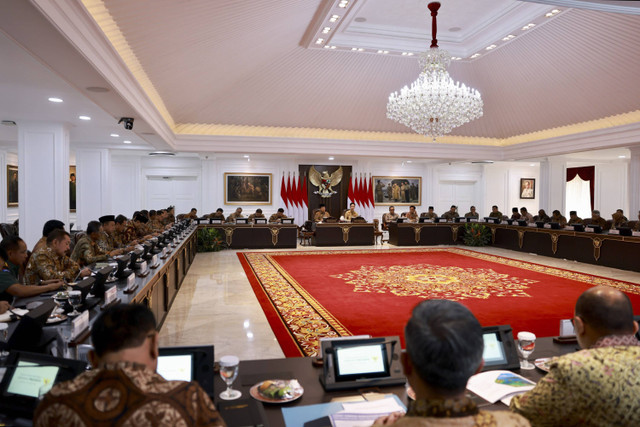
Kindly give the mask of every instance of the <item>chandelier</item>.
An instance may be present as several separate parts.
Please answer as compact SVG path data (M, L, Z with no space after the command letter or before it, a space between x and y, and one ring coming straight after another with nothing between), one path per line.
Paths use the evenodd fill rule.
M432 20L432 41L429 51L421 54L419 60L422 71L416 81L397 92L391 93L387 106L387 117L408 127L418 133L435 139L450 132L455 128L483 116L483 103L480 93L476 90L454 81L447 72L447 68L451 60L451 56L447 51L438 48L436 36L437 32L436 16L440 6L440 2L431 2L428 6L431 12Z

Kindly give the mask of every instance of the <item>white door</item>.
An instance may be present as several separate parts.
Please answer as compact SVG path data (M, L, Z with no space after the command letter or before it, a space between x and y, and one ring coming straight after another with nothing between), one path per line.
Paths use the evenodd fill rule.
M176 214L189 212L192 207L199 208L200 183L198 178L194 176L178 177L169 177L147 176L147 190L146 205L147 209L161 209L166 208L171 205L175 205L175 210Z

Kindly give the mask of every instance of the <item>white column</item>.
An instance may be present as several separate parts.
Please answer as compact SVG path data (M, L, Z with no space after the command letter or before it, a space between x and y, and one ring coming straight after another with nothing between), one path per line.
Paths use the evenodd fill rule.
M19 203L19 213L20 235L31 249L42 235L43 224L49 219L57 219L65 223L68 230L69 206L69 134L68 125L60 123L30 122L20 122L18 130Z
M7 160L6 151L0 151L0 189L2 189L0 192L0 222L4 223L8 222L7 219L7 200L8 196L7 191L7 171Z
M77 223L73 228L79 230L85 230L89 221L97 220L101 215L114 214L111 210L111 189L109 176L111 160L110 152L106 149L76 149L76 213Z
M209 214L216 211L219 206L216 204L217 200L217 189L221 188L217 172L217 161L215 155L207 155L201 160L202 176L202 199L200 209L198 213L200 215ZM230 213L225 212L228 216Z
M628 185L629 197L629 214L627 217L635 220L640 209L640 146L630 147L630 157L628 179L629 187Z
M551 212L556 209L563 211L565 204L566 180L566 162L564 158L550 158L540 162L540 192L539 201L540 199L539 209L544 209L549 216L551 216ZM535 216L538 212L530 212Z

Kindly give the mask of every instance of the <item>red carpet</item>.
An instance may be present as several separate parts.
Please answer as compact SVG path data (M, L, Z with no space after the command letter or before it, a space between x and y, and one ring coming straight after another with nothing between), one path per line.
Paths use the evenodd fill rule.
M439 298L459 301L470 309L484 326L510 324L516 332L527 329L540 337L558 335L560 319L572 317L575 300L585 290L594 285L607 285L627 292L636 308L640 309L640 285L564 270L463 249L432 248L428 249L395 249L380 251L357 250L301 252L297 251L237 253L262 307L286 356L309 356L315 354L319 338L365 334L376 336L393 335L403 336L403 328L413 307L422 300Z

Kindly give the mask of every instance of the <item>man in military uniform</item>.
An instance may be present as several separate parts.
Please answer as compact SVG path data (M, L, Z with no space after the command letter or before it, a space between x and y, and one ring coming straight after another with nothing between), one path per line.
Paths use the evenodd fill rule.
M411 205L409 211L406 215L406 219L407 218L409 222L418 222L419 215L418 214L416 211L416 210L415 206Z
M330 215L326 210L326 205L324 204L320 204L319 209L319 210L315 212L314 217L314 221L317 222L321 222L326 218L330 217Z
M490 218L494 218L502 220L503 216L503 214L498 210L498 206L494 205L492 207L492 211L489 215Z
M80 266L74 261L69 258L66 254L70 246L70 234L63 230L55 230L49 234L46 247L41 249L32 255L34 262L31 269L28 268L25 274L25 279L26 283L33 284L54 279L62 279L68 281L73 281L79 273L81 277L86 277L91 274L91 270L87 267L80 271Z
M65 283L61 280L52 280L42 284L42 286L26 286L21 283L19 270L27 258L27 247L24 241L18 236L7 236L0 244L0 301L6 308L10 308L7 303L11 303L15 297L24 298L41 294L45 292L58 290Z
M534 222L534 218L533 217L528 211L526 207L522 207L520 210L522 218L520 219L523 219L527 221L527 223L532 223Z
M518 209L519 208L515 207L513 208L512 209L512 214L511 219L513 220L517 220L521 219L521 215L518 211Z
M428 212L420 214L422 215L420 216L432 220L439 217L438 216L434 211L434 207L433 206L429 206L428 208Z
M344 213L344 218L346 221L350 221L360 216L355 210L355 203L351 203L350 205L350 209Z
M568 221L568 225L578 225L583 224L583 219L577 216L577 211L570 211L570 217Z
M551 221L551 219L546 213L544 209L540 209L537 216L534 217L534 222L542 222L547 223Z
M476 208L475 206L471 206L470 208L470 212L469 212L465 214L465 218L479 219L479 215L476 210Z
M242 209L243 208L239 207L235 210L235 212L228 216L226 220L226 222L233 223L235 223L237 218L244 218L244 216L242 214Z
M87 266L98 262L105 261L109 258L120 254L121 250L115 250L108 252L103 251L98 244L101 233L101 224L97 221L90 221L87 227L86 234L76 244L71 255L71 260L75 261L81 266Z
M255 213L249 215L248 220L250 222L255 223L255 219L258 218L264 219L266 218L263 213L262 211L263 210L259 208L257 209L256 209Z
M225 221L225 217L222 208L218 208L215 212L210 214L209 217L211 219L215 219L220 220L224 222Z
M444 218L448 221L453 221L454 219L459 217L459 215L457 211L457 207L454 205L452 205L449 211L445 212L442 216Z
M282 222L282 219L287 218L287 217L284 212L284 208L279 208L278 211L270 216L269 221L271 223L278 223Z
M606 230L608 225L606 220L605 219L601 217L600 212L599 210L593 210L592 213L592 217L589 224L590 225L601 226L602 230Z
M42 248L46 247L46 241L48 236L53 230L60 229L64 230L65 224L58 220L53 219L46 222L43 227L43 234L34 247L32 251L34 254L38 250Z
M564 227L567 225L567 221L565 217L563 216L559 210L554 210L552 213L551 222L559 223L560 227Z
M388 229L388 224L391 222L397 222L399 216L396 212L395 214L395 209L394 205L389 207L389 212L383 214L382 219L382 227L383 231Z

